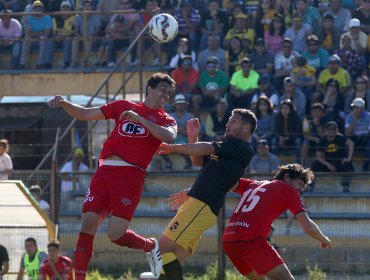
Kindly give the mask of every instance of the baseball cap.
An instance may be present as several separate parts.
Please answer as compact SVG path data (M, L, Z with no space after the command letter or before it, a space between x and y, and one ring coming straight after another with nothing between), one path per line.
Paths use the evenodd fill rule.
M245 56L245 58L244 56L241 60L241 64L246 63L251 63L250 58Z
M268 141L264 139L260 139L257 143L257 145L268 146Z
M190 6L191 4L192 3L188 0L182 0L180 6Z
M334 121L330 121L326 123L326 129L334 128L337 129L338 127L337 123Z
M288 77L284 78L283 84L286 85L284 84L290 83L294 84L294 82L292 78L291 77Z
M318 42L319 40L317 36L313 34L312 34L310 35L309 35L307 39L307 43L314 41L312 42Z
M261 46L265 45L265 42L263 38L260 37L255 40L255 45L257 45Z
M207 60L206 62L209 63L213 63L218 64L218 60L217 57L213 56L210 56Z
M354 106L359 107L364 107L365 105L365 101L361 98L356 98L352 101L351 106L352 107Z
M82 156L83 157L84 156L84 152L83 152L82 148L76 148L73 155L76 156Z
M177 94L174 99L173 105L174 104L185 104L187 103L186 100L185 96L182 94Z
M243 13L239 13L234 17L237 19L246 19L249 17L245 14Z
M72 5L70 1L66 0L67 1L62 1L60 5L60 8L64 7L62 6L67 6L72 7Z
M270 75L269 75L265 73L261 75L260 74L259 81L260 82L261 82L265 83L270 82Z
M283 43L287 42L291 44L292 44L292 39L288 37L285 37L283 41Z
M191 65L193 61L191 56L189 55L185 55L181 60L181 64Z
M293 14L291 19L293 20L291 21L302 21L302 17L299 13L295 13Z
M222 98L219 98L217 103L222 103L226 105L227 106L228 105L226 99L221 97Z
M333 62L340 63L341 60L339 56L335 54L333 56L332 54L329 58L328 62Z
M44 5L41 1L37 0L38 1L33 2L32 7L44 7Z
M356 27L360 27L361 25L361 24L360 20L356 18L352 18L349 22L348 28L349 26L349 28Z
M30 192L36 192L40 193L41 191L41 190L40 186L36 185L32 185L29 189Z

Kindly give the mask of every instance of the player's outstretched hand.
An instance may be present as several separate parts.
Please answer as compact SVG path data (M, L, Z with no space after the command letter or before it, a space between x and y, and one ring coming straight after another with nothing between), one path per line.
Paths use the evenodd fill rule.
M173 147L171 144L162 143L159 148L158 151L159 154L161 155L165 154L169 154L173 152L174 152Z
M193 118L187 121L187 129L188 137L196 139L197 138L199 133L201 129L201 126L198 118Z
M169 205L169 206L171 209L172 210L177 210L183 203L189 199L189 198L187 195L187 194L189 190L188 189L170 195L168 199Z
M320 247L323 248L331 248L332 246L332 244L329 238L325 237L325 241L323 242L321 242Z
M62 101L64 101L64 98L62 96L58 95L55 96L55 97L48 101L48 106L51 108L56 108L60 107L61 100Z
M127 121L133 122L140 123L142 117L135 112L131 110L126 110L128 111L124 111L120 116L119 120L122 121L124 119L129 120Z

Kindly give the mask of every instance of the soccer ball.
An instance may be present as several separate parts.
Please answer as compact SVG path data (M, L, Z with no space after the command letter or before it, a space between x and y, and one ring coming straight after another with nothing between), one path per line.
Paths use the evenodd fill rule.
M160 43L166 43L172 41L176 36L178 32L178 24L175 18L169 14L163 13L156 15L151 19L149 26L149 32L152 38L156 41Z

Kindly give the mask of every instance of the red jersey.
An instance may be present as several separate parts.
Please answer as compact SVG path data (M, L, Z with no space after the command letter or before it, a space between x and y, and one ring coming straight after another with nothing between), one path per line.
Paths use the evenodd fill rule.
M122 113L127 110L132 110L144 118L158 125L166 127L176 126L176 121L169 115L165 112L163 108L157 109L153 109L148 107L141 102L140 103L136 103L125 100L117 100L100 107L106 119L115 119L115 126L109 137L104 144L100 156L101 160L112 154L120 157L129 163L137 166L146 169L160 145L161 141L153 136L149 131L149 130L139 123L132 123L126 120L120 121L119 118Z
M199 79L199 72L193 68L191 68L190 72L185 72L183 68L179 67L172 71L171 75L174 80L176 81L176 86L179 92L183 92L197 94L199 93L198 88L199 87L195 87L191 93L190 88L190 87L194 85L195 83L197 86Z
M259 181L247 179L240 179L240 183L235 192L243 195L236 206L224 232L223 241L240 241L251 240L257 237L262 237L266 238L270 229L272 222L284 212L288 209L295 215L305 210L298 191L294 187L287 183L279 180L267 181Z
M69 275L68 280L72 280L73 278L72 273L73 275L73 268L71 259L65 256L60 256L55 264L56 269L59 273L61 275L67 274ZM49 260L47 259L42 262L42 263L40 267L40 274L45 277L47 276L50 280L54 280L58 278L56 278L52 269L49 265Z

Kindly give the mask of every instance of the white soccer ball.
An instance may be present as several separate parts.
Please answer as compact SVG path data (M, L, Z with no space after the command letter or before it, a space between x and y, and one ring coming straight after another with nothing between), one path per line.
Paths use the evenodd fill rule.
M155 15L151 20L149 26L149 32L152 38L156 41L160 43L166 43L172 41L176 36L178 32L178 24L175 18L169 14L165 13L160 13L162 14Z

